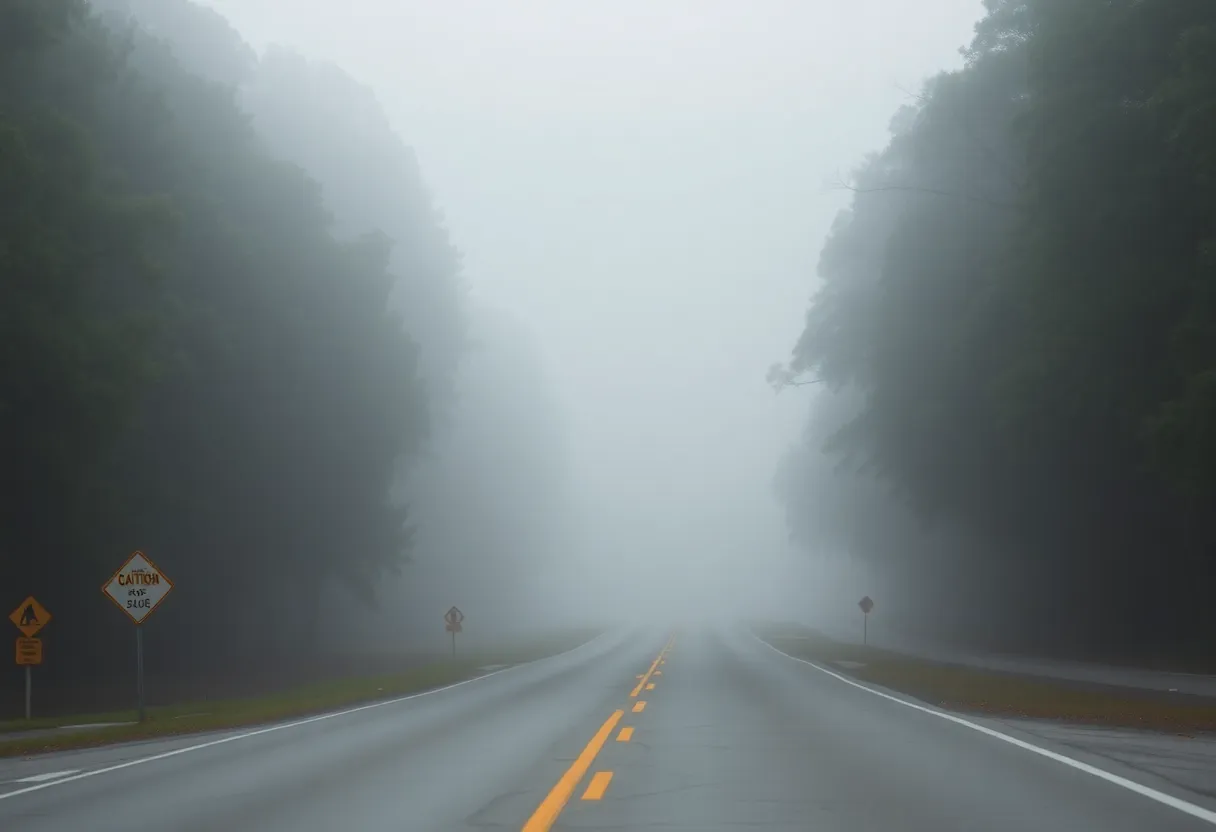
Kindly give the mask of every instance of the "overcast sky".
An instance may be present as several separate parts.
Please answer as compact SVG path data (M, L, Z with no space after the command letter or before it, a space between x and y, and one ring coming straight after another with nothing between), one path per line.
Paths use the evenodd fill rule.
M737 582L743 572L719 564L747 565L783 551L787 533L770 485L778 457L799 434L807 397L794 390L775 398L763 380L769 363L784 359L800 331L824 234L847 195L829 184L886 141L888 119L925 77L955 65L982 10L980 0L284 0L209 0L259 49L276 42L337 63L374 89L400 134L413 147L466 265L466 277L476 296L515 312L533 330L567 420L593 556L621 564L704 561L705 573Z

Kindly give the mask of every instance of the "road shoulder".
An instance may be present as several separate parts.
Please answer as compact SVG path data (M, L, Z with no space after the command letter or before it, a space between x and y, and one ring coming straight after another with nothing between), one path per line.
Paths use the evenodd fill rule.
M145 723L135 722L133 713L74 716L57 720L62 726L52 724L29 731L0 734L0 759L50 754L56 752L123 745L141 746L151 742L182 737L186 744L231 733L308 719L348 709L394 701L414 695L439 690L516 667L576 650L599 638L604 632L587 630L571 634L564 638L547 638L538 642L455 660L442 660L397 674L338 680L280 691L260 697L188 703L149 709Z

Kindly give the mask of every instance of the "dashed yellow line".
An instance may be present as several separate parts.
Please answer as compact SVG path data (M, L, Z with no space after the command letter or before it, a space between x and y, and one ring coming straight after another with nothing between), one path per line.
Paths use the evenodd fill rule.
M522 828L522 832L547 832L556 821L559 815L605 742L623 715L623 711L617 709L601 727L572 764L545 798Z
M613 776L613 772L609 771L599 771L594 774L587 788L582 796L581 800L600 800L604 795Z
M663 660L665 655L671 648L674 641L674 634L665 645L647 671L630 694L631 697L637 697L647 682Z
M537 808L522 828L522 832L548 832L554 824L610 735L625 712L618 709L600 728ZM638 683L629 695L635 699L642 690L654 690L656 684L648 680L661 674L657 667L665 663L665 656L670 651L675 638L672 634L645 674L637 675ZM599 771L594 774L582 796L582 800L600 800L604 795L613 776L612 771ZM633 726L623 726L616 737L618 742L630 742L634 731ZM632 713L642 713L646 706L646 701L638 700L633 704Z

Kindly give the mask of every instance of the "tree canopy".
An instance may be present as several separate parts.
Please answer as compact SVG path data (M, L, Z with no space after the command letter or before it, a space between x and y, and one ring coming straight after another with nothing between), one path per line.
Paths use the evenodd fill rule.
M471 599L480 580L490 590L475 600L508 614L530 572L555 558L562 530L554 509L566 484L556 414L525 331L496 324L466 298L460 263L411 149L399 137L371 91L338 68L280 48L259 56L221 15L187 0L20 0L0 5L0 337L0 483L0 576L13 604L32 593L53 613L42 690L103 690L130 650L131 626L98 589L133 550L142 550L175 581L175 590L147 627L148 667L208 694L200 679L235 678L241 668L319 668L350 645L332 635L357 633L366 651L404 651L443 639L437 616L460 596L426 603L436 588ZM77 697L64 707L98 707Z
M850 542L852 551L919 575L913 588L927 617L946 605L960 608L951 626L973 626L984 614L983 603L957 603L962 590L984 599L1016 595L993 639L1041 645L1055 638L1091 654L1216 644L1202 589L1212 572L1216 486L1216 332L1213 177L1216 112L1216 7L1202 1L1152 2L1134 0L989 0L962 69L937 75L892 122L890 143L857 170L853 203L839 218L821 254L818 288L784 377L822 377L845 417L830 432L812 424L806 446L793 452L781 483L797 533L809 545L839 538L838 525L862 513L873 528L906 529L899 517L905 506L918 519L913 532ZM852 511L832 513L815 508L833 488L846 488ZM966 537L944 568L926 552L942 550L942 534Z
M364 217L334 222L336 203L311 173L272 148L240 101L237 86L263 70L256 56L217 15L185 2L144 4L154 17L133 26L126 4L42 0L0 4L0 240L0 433L4 495L0 510L0 573L15 592L35 594L57 617L49 638L56 665L80 671L130 634L130 627L97 589L132 550L144 549L178 587L149 632L150 645L173 643L174 650L150 653L195 667L313 649L323 587L335 583L370 601L380 577L399 569L411 548L408 505L392 496L402 468L432 433L432 385L422 377L420 344L406 322L418 310L402 287L425 283L450 303L445 343L458 345L458 263L413 167L384 182L409 210L389 229ZM363 164L402 168L401 160L363 159ZM185 48L173 36L184 30L195 37ZM239 589L260 585L256 600Z

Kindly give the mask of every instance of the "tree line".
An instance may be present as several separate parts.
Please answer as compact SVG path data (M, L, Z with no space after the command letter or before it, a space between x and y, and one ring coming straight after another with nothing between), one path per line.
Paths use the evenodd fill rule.
M407 150L393 134L376 157L344 158L341 147L320 148L328 168L320 178L267 136L264 123L274 112L303 111L285 59L264 65L219 15L188 3L128 4L77 0L17 0L0 4L0 582L5 604L34 593L56 618L46 630L48 665L83 669L124 663L132 627L98 589L132 550L144 550L178 587L148 628L149 653L194 669L311 650L330 586L372 605L377 584L409 559L412 517L398 483L442 421L465 342L459 262ZM378 216L348 210L353 197L335 185L344 178L377 181ZM129 13L161 14L158 28L135 25ZM251 105L241 85L261 94Z
M936 75L892 120L889 145L866 159L846 186L855 191L821 251L818 287L790 361L769 375L776 385L820 380L804 443L792 451L778 478L795 536L811 549L849 551L907 579L903 590L920 625L938 633L966 633L977 642L1106 658L1201 654L1216 646L1216 616L1208 598L1216 539L1216 167L1216 6L1203 0L988 0L961 69Z

